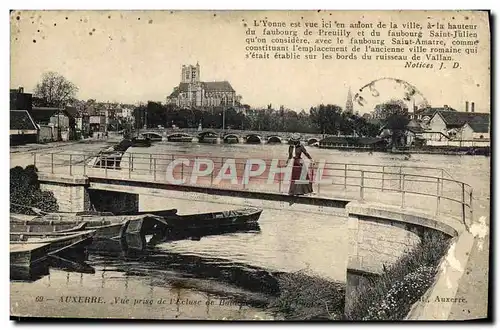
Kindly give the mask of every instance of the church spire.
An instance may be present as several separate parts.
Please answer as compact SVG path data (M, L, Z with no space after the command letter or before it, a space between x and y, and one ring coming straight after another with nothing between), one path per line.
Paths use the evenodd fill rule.
M345 109L346 112L348 112L352 113L353 111L353 106L352 95L350 87L349 87Z

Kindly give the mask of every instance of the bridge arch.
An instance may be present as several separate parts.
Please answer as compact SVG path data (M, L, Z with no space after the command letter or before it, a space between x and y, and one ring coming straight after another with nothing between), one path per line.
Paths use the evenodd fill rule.
M236 144L239 143L239 136L235 134L226 134L223 139L224 143L232 144Z
M161 141L163 138L164 137L160 134L156 132L147 131L140 134L142 136L151 140L152 141Z
M272 135L267 138L267 143L270 144L278 144L282 143L282 141L281 137L280 137L276 135Z
M256 134L250 134L245 137L245 143L248 144L261 144L262 142L262 137Z
M218 135L216 132L212 131L205 131L199 134L198 135L198 142L203 143L217 143L218 139Z

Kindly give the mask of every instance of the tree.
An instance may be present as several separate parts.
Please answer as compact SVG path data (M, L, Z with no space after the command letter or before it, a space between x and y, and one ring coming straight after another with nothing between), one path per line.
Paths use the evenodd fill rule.
M74 100L78 91L78 87L63 76L55 72L47 72L42 75L42 80L36 85L34 93L36 105L41 106L56 107L60 108L65 106Z
M142 128L145 123L146 117L145 119L146 114L146 110L147 108L145 104L139 103L135 108L133 111L133 114L135 126L136 129Z
M318 108L311 108L310 113L311 121L315 124L319 130L321 134L336 134L341 126L341 119L342 108L337 105L330 105L332 104L325 105L321 104Z
M400 144L399 142L403 136L407 125L409 124L408 110L403 102L398 100L392 100L385 103L380 104L376 106L375 111L377 115L382 121L385 125L385 128L390 130L391 134L392 146L396 147Z

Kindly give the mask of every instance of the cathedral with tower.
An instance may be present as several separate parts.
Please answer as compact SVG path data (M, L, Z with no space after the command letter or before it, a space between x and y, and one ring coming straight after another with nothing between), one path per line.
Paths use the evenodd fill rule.
M239 101L235 91L228 81L222 81L204 82L200 81L200 66L198 63L195 65L183 65L181 72L181 80L179 84L167 98L167 103L176 105L180 107L195 108L210 108L222 106L235 106Z

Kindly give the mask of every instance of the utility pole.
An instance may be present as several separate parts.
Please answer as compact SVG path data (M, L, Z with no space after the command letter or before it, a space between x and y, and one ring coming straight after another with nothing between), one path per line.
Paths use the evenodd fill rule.
M58 110L57 113L57 141L62 140L61 136L60 123L60 110Z

